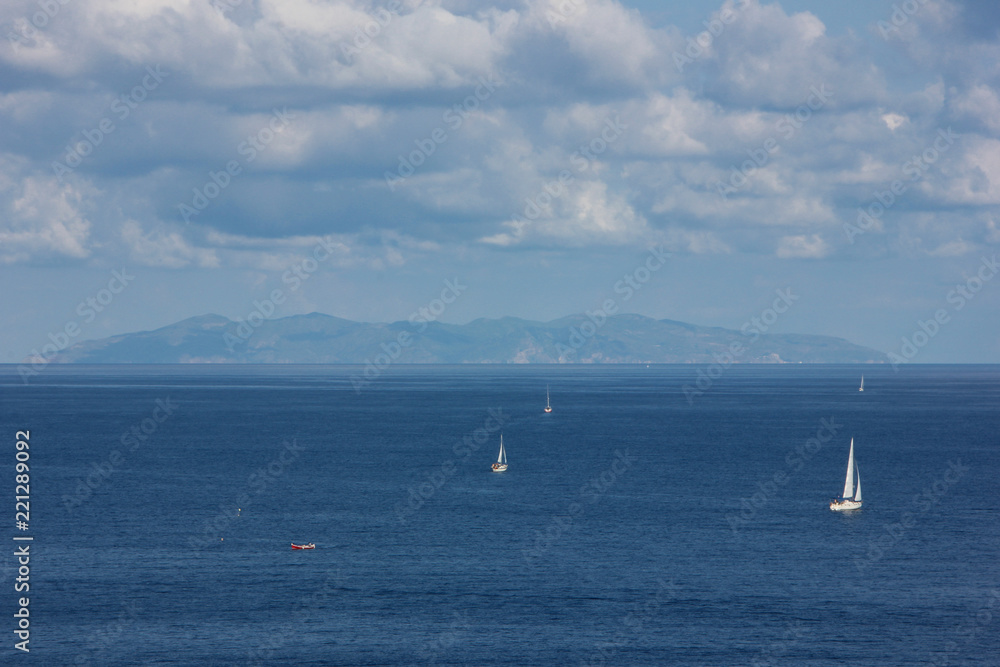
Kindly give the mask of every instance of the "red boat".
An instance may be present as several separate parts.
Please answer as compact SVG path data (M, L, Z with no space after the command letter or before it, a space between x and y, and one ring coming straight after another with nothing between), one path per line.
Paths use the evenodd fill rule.
M315 549L315 543L310 543L303 545L299 545L291 542L291 549L304 550Z

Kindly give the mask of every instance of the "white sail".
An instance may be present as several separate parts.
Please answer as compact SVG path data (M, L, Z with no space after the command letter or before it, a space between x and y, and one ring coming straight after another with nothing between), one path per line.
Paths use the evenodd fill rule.
M498 455L497 463L506 463L506 458L501 434L500 445L500 449Z
M852 498L854 493L854 486L853 482L855 463L854 465L853 444L853 437L851 442L844 489L842 497L845 498Z
M853 437L851 440L845 484L841 500L833 500L830 504L830 509L836 511L859 509L862 505L862 496L860 476L860 470L854 458ZM858 477L855 485L855 475Z
M864 376L862 375L861 379L861 383L859 389L859 391L863 392L864 388L863 389L864 381Z

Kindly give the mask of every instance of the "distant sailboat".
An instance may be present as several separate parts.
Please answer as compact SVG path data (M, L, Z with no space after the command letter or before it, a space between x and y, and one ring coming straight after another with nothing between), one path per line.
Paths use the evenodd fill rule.
M862 374L861 379L861 383L859 388L859 392L863 392L864 390L864 377Z
M549 398L549 388L547 384L547 389L546 393L547 397L547 402L546 406L544 410L545 413L551 413L552 411Z
M507 470L507 460L502 438L502 434L501 433L500 442L500 447L497 462L492 465L492 472L503 472Z
M831 502L830 509L836 511L856 509L862 507L862 495L859 469L856 464L854 457L853 439L852 437L851 442L844 489L841 499ZM855 475L857 480L855 485Z

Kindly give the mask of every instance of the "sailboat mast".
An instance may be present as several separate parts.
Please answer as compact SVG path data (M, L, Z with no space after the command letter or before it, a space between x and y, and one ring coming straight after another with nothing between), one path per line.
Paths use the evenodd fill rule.
M854 488L853 479L855 466L854 462L853 443L853 437L851 441L849 457L844 488L842 498L851 498L854 494Z

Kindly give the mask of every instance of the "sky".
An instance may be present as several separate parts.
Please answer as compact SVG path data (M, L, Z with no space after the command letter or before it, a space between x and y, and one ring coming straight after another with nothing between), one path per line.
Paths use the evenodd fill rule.
M0 11L0 305L0 363L17 363L42 347L155 328L207 312L237 318L318 312L368 322L405 320L457 283L461 294L434 316L446 323L512 316L545 321L600 308L610 298L621 312L737 329L772 306L777 289L795 297L768 331L836 335L916 363L1000 363L1000 170L1000 4L986 0L695 2L584 0L327 0L35 0L6 0ZM652 252L670 257L657 271L643 270ZM630 294L616 288L626 276L637 284Z

